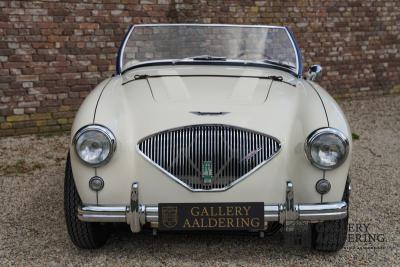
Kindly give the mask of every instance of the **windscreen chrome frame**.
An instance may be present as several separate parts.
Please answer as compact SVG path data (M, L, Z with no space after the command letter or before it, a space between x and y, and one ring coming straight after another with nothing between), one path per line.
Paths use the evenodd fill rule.
M281 26L250 25L221 24L195 24L186 23L182 24L146 24L132 25L129 27L119 48L116 63L116 74L121 76L122 72L123 62L123 54L127 43L135 27L155 27L178 26L182 26L217 27L228 27L251 28L269 28L284 29L286 32L292 44L293 48L295 52L296 60L296 67L295 72L287 70L288 72L294 74L298 78L302 78L302 59L301 52L296 41L292 32L287 27ZM168 65L168 62L174 63L173 59L167 60L145 61L136 65L138 66L143 66L150 65L148 63L153 63L151 65L157 62ZM250 64L257 65L262 67L265 66L265 67L274 66L273 64L266 64L258 63L254 61L246 61ZM224 62L224 65L230 65L232 62ZM209 62L204 62L199 64L211 63ZM218 65L222 65L220 61ZM181 64L185 64L183 61Z

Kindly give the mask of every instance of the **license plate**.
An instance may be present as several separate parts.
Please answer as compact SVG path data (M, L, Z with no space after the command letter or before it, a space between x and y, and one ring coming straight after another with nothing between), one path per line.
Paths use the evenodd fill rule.
M208 230L260 230L264 229L264 202L237 202L235 203L162 203L158 205L159 225L159 230L168 231L173 231Z

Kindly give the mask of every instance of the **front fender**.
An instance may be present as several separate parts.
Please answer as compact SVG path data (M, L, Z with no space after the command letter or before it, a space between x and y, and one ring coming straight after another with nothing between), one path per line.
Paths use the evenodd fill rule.
M346 160L342 165L337 168L333 170L325 171L324 175L326 179L330 181L332 185L331 191L326 194L323 199L326 202L333 201L337 201L338 197L342 195L346 186L346 182L349 172L350 167L353 144L352 143L352 135L349 124L346 118L344 113L337 102L328 94L328 92L316 83L310 81L309 83L316 91L319 95L324 105L328 120L329 127L335 128L339 130L348 138L349 142L349 152L348 156Z
M95 176L96 172L94 168L87 166L81 163L76 154L73 145L73 139L75 134L78 130L84 126L94 123L94 120L97 104L105 87L108 85L112 78L108 78L95 87L85 99L78 110L75 116L71 131L70 148L70 156L72 171L74 175L75 183L79 194L84 202L82 203L96 203L96 193L88 188L88 182L91 177Z

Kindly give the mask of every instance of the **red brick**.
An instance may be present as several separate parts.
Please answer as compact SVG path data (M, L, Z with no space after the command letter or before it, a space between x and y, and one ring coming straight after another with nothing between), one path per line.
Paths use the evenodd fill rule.
M80 29L99 29L99 24L95 23L81 23L79 26Z
M306 1L249 1L231 0L227 1L195 0L176 1L168 0L99 0L86 2L53 0L45 3L38 1L0 1L0 97L9 101L0 101L0 115L12 116L15 109L20 114L22 108L25 115L47 113L58 118L39 120L29 119L10 128L0 131L0 136L28 132L48 131L69 129L75 112L85 96L90 92L99 81L114 73L116 52L129 23L188 22L195 18L202 23L241 23L287 25L293 30L300 44L305 62L304 72L311 64L318 63L323 66L324 72L319 83L337 97L376 95L390 93L399 93L400 77L399 73L400 59L397 54L400 49L398 35L399 1L394 0L376 1L372 0L358 1L313 1L313 5L308 5ZM29 120L41 123L33 127ZM35 107L18 107L18 106L34 105Z

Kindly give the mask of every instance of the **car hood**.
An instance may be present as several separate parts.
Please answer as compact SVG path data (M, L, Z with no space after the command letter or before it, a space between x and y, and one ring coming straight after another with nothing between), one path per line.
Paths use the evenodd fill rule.
M283 143L289 143L299 137L304 144L304 138L316 129L327 126L327 120L323 105L316 91L307 83L283 72L271 70L267 71L252 70L240 68L228 69L214 68L196 69L192 68L165 72L157 72L145 71L152 76L145 79L132 79L141 73L132 73L131 77L123 76L117 76L107 85L100 98L96 110L94 122L108 126L117 136L121 135L122 140L128 140L137 144L138 140L155 133L165 130L189 125L204 124L223 124L241 127L268 134L277 138ZM295 84L295 86L285 83L262 78L254 78L253 76L265 77L272 75L282 76L284 80Z
M276 81L254 78L250 79L241 77L251 74L253 76L286 75L278 72L252 73L232 77L235 72L231 70L227 71L229 77L215 77L215 69L212 74L193 77L185 76L172 79L158 78L127 80L120 76L114 77L102 92L96 108L94 122L108 127L115 135L117 142L117 148L110 162L96 171L98 176L127 181L133 177L142 177L163 175L138 152L138 143L144 138L162 131L193 125L216 124L233 126L266 134L279 140L281 147L279 154L261 169L268 169L267 179L272 187L282 185L286 179L300 180L307 179L321 179L322 171L311 166L304 153L304 143L308 135L316 129L328 126L323 104L315 90L306 82L300 79L294 79L295 86ZM118 198L117 193L128 184L108 183L109 195L103 195L102 201L109 203ZM307 183L297 183L296 187L301 194L298 199L305 199L312 194L317 202L319 195L315 195L315 189ZM183 195L186 189L172 181L174 188L181 187ZM151 181L146 180L147 186L158 186ZM169 184L169 179L161 180ZM284 77L285 82L292 78ZM257 172L256 177L264 172ZM269 201L280 201L279 198ZM149 201L155 200L147 196ZM198 71L192 75L199 75ZM242 182L242 187L247 182Z
M266 100L272 81L266 79L243 77L204 76L193 76L189 77L173 76L165 76L157 78L148 78L149 88L151 90L154 101L160 104L187 104L202 112L217 111L221 108L221 105L262 105Z
M307 136L316 129L329 126L326 113L330 112L329 122L332 127L337 127L337 116L334 112L339 107L332 105L323 106L321 99L324 93L313 83L314 89L308 82L280 72L267 69L234 69L226 67L205 68L181 67L177 74L178 79L167 79L163 77L133 80L134 77L116 76L104 83L94 93L80 109L74 122L72 134L85 125L95 123L108 127L115 134L117 145L116 150L111 159L106 165L94 169L81 164L75 158L74 173L79 174L80 188L87 191L86 203L113 204L129 203L129 189L133 181L139 181L141 185L141 199L144 203L179 202L183 200L195 202L220 202L229 199L236 200L238 195L244 196L240 201L258 201L263 200L270 203L282 203L285 197L286 181L291 180L296 187L295 202L314 203L321 201L321 196L315 192L315 183L324 176L323 171L312 166L305 156L304 145ZM266 134L279 140L281 149L275 157L237 185L224 192L193 193L169 178L145 158L138 150L138 143L147 136L170 129L199 124L220 124L234 126ZM97 175L105 179L106 185L98 199L87 186L87 177ZM339 181L344 184L348 169L348 163L326 174L329 181ZM171 67L164 69L157 67L157 69L142 69L131 75L139 75L164 76L160 74L171 74ZM251 80L242 76L254 76L265 77L272 75L282 76L285 81L290 81L294 86L281 82L255 78ZM333 186L325 201L336 201L342 194L341 186ZM153 190L162 187L155 196ZM122 198L120 192L126 192ZM75 154L71 153L72 160ZM224 74L230 76L220 77Z

